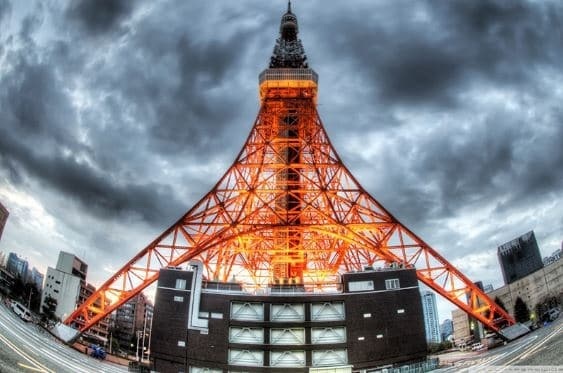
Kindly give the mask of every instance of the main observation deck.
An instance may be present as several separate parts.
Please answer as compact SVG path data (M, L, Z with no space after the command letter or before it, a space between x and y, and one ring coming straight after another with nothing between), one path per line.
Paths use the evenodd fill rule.
M311 98L316 105L318 82L318 75L313 69L307 68L269 68L261 72L259 76L260 97L261 101L270 98Z

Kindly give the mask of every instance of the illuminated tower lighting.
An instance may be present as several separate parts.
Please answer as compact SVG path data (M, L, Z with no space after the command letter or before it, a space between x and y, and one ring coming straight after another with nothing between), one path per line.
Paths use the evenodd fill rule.
M79 308L65 320L65 325L80 317L84 319L83 332L158 279L160 269L197 260L203 263L204 279L227 282L234 278L247 291L258 291L277 284L292 285L303 291L320 292L336 287L341 274L379 265L416 268L418 280L493 330L500 331L500 323L513 324L514 320L462 273L389 212L361 186L339 157L330 141L317 111L318 76L308 65L303 46L298 36L297 19L289 4L287 12L282 16L280 30L269 66L259 76L260 109L249 135L235 161L212 189L182 217L130 260L105 283Z

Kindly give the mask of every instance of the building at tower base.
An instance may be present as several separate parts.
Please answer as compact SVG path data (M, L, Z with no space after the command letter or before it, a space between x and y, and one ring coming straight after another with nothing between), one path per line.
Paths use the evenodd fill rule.
M413 268L392 268L346 273L341 276L340 291L332 293L318 293L304 292L299 286L279 285L266 288L259 294L245 292L238 283L205 282L201 277L202 267L199 262L191 262L187 269L169 268L160 270L155 302L151 347L152 368L160 372L320 372L329 367L338 367L338 372L370 371L376 367L425 363L427 346L416 272Z

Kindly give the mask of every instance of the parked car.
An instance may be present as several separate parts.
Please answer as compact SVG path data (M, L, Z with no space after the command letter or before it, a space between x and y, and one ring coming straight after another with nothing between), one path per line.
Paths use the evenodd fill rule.
M474 343L473 345L472 343L471 350L474 351L480 351L486 349L486 345L485 347L482 343Z
M12 301L11 306L12 310L23 320L27 322L33 321L32 320L31 312L24 306L18 302L16 301Z
M548 316L550 321L553 321L558 318L560 314L560 310L557 308L553 308L548 311Z

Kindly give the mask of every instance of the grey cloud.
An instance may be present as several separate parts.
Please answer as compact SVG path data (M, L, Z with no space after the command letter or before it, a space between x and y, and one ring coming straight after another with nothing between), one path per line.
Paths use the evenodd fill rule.
M66 15L69 20L77 23L79 27L88 33L95 35L109 33L120 27L124 19L131 14L134 7L139 5L139 1L117 0L78 0L76 1L71 1L66 11Z
M0 25L6 20L9 18L12 10L11 3L7 0L0 0Z
M383 13L376 6L347 11L340 15L337 24L329 17L319 17L315 28L324 38L319 41L325 50L332 50L334 62L349 61L355 72L364 76L377 88L377 93L372 102L396 105L429 104L450 106L458 103L460 93L476 78L492 80L496 83L510 86L524 84L532 78L536 68L546 65L555 66L559 63L563 41L562 24L563 10L552 2L500 1L490 1L469 2L427 2L408 7L404 2L395 2L387 7L389 14ZM423 12L428 19L424 22L416 20ZM320 31L332 29L330 38Z

